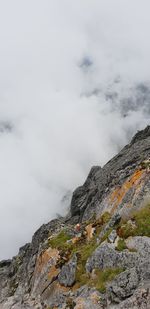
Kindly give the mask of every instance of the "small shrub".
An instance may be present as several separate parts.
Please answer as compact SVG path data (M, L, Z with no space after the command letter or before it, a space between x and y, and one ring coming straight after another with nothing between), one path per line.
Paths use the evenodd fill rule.
M150 204L147 205L138 211L134 213L131 217L131 219L134 223L134 225L131 224L133 223L128 222L124 222L118 226L117 232L120 237L125 239L129 237L130 236L146 236L150 237Z
M118 242L116 249L116 250L121 251L122 251L127 248L126 245L125 241L123 240L125 239L119 239Z
M105 212L105 214L104 212L100 219L101 221L102 226L103 225L109 222L111 218L111 214L109 212Z
M134 234L134 229L136 228L131 225L133 224L131 224L127 222L118 227L117 232L118 236L124 239L125 239Z
M133 215L133 219L134 219L136 224L136 228L134 232L135 233L139 235L140 236L146 236L150 237L150 204L140 210L139 212L135 213L134 217Z

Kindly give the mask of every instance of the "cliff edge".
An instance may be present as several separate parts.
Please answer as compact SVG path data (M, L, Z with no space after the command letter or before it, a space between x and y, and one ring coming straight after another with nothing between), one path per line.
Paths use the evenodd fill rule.
M150 308L150 186L150 125L145 130L139 131L133 138L130 143L121 150L119 154L107 163L104 167L93 166L84 184L76 189L73 194L69 213L66 217L57 219L43 225L34 235L31 242L20 249L18 255L11 260L0 261L0 309L55 309L59 308L90 309L113 309L138 308L143 309Z

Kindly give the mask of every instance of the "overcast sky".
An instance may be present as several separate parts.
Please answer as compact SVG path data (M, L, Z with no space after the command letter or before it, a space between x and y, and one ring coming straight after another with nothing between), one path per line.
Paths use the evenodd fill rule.
M96 164L103 165L126 144L137 130L143 128L149 123L150 111L150 44L149 36L150 22L149 14L150 10L150 0L21 0L0 0L0 259L7 258L17 253L18 247L31 240L31 236L40 225L55 217L57 213L64 214L68 203L62 203L62 199L65 194L72 191L85 180L91 166Z

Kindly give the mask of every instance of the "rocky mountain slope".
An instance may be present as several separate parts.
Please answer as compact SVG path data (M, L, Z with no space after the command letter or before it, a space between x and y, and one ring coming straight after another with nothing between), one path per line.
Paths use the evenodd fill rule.
M58 308L93 309L104 308L113 309L138 308L142 309L150 308L150 125L144 130L139 132L135 135L130 144L123 148L121 152L102 168L98 166L92 168L85 183L74 191L72 198L69 214L64 218L56 219L42 226L34 235L31 242L20 249L18 255L12 259L0 262L0 309L27 309L39 308L54 309Z

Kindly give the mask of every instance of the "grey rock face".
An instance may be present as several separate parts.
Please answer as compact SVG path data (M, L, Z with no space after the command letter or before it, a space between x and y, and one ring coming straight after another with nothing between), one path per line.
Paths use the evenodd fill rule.
M30 299L29 295L26 295L24 298L20 299L19 297L13 296L8 298L5 302L0 304L0 309L43 309L43 307L40 303L39 299L37 298L36 300Z
M121 219L121 215L118 213L117 213L113 216L112 217L109 222L108 224L109 228L114 226L114 225L119 223Z
M116 213L104 227L100 233L99 236L99 240L101 241L105 234L109 229L114 227L115 225L115 224L119 223L119 222L121 219L121 215L118 213Z
M53 220L47 224L42 225L42 226L34 235L31 244L27 244L20 248L18 255L11 260L2 261L0 265L0 304L4 302L8 298L9 298L7 302L13 302L17 303L22 302L22 299L25 294L30 292L32 287L32 281L35 269L36 258L42 249L44 242L47 238L50 233L53 233L60 228L60 224L59 220ZM17 300L15 299L17 294ZM20 304L20 308L22 308ZM17 309L17 305L16 306Z
M145 285L140 287L136 290L135 290L134 294L130 297L121 302L117 305L112 305L112 304L108 306L108 309L149 309L150 307L150 284L145 284Z
M77 214L80 216L80 220L85 221L91 218L93 214L100 215L108 206L104 203L101 202L105 200L105 196L110 192L113 187L117 186L121 186L126 179L133 174L137 167L141 162L150 157L150 125L145 130L138 132L132 140L131 143L123 148L118 155L117 155L104 166L103 168L97 167L92 168L85 183L74 191L71 203L71 215L74 216ZM132 200L135 191L131 188L128 193L128 199ZM136 206L138 201L140 205L142 194L137 201L135 200ZM150 191L150 182L146 190ZM149 182L149 175L146 180ZM119 206L122 208L123 204ZM122 202L125 204L127 201Z
M142 141L146 139L150 136L150 126L148 126L144 129L146 130L138 131L132 139L131 142L131 144L133 144L142 140Z
M137 272L135 268L130 269L132 270L128 270L120 274L109 286L107 290L109 297L111 300L111 302L115 302L117 303L132 295L135 290L138 286L139 282L139 277Z
M150 238L145 236L136 236L134 237L130 237L126 240L126 244L128 248L132 250L133 249L137 250L139 253L141 257L145 257L145 258L150 256Z
M135 291L140 285L143 286L147 285L147 281L148 283L150 279L150 264L149 257L144 263L138 264L134 267L128 270L127 270L119 275L108 285L107 289L108 297L112 300L110 301L118 303L125 299L134 294Z
M116 229L115 231L114 229L108 237L108 241L111 243L114 243L117 237Z
M95 166L94 168L93 166L86 181L84 185L85 186L81 186L76 189L73 194L71 204L71 215L72 217L78 214L78 215L82 215L84 212L86 208L86 205L90 204L88 203L92 204L92 200L93 200L97 192L97 183L99 180L99 179L101 172L101 167L99 167Z
M75 254L72 259L66 264L62 267L61 271L58 277L58 280L60 284L66 287L70 287L74 284L75 280L75 276L77 263L77 258Z
M74 293L74 297L76 306L73 308L76 309L82 308L89 309L102 309L106 308L106 301L105 296L95 289L96 288L91 288L86 285L79 289Z
M102 243L94 252L91 257L87 260L86 267L87 272L92 272L93 269L100 269L100 270L108 268L116 268L118 267L123 268L130 267L130 268L134 266L138 258L138 257L137 253L126 252L128 251L124 250L123 252L119 252L115 250L111 244L107 243Z

